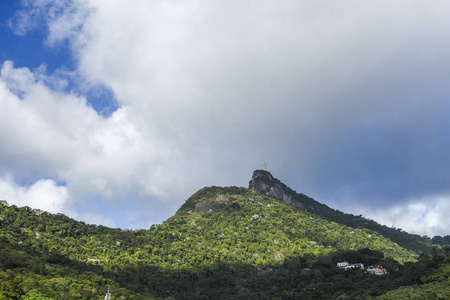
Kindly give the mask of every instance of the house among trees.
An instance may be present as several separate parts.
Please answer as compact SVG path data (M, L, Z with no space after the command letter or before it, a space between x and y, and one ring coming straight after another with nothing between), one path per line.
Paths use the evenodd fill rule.
M344 270L357 268L364 269L364 264L360 263L350 264L347 262L338 262L337 265L339 268L344 269ZM370 274L380 275L384 275L388 274L388 273L386 269L380 266L375 267L371 266L370 267L366 269L366 272Z
M364 264L360 263L350 264L347 262L338 262L337 265L339 268L347 270L347 269L351 269L356 268L364 269Z
M379 276L380 275L384 275L388 274L387 270L384 268L380 266L375 267L371 266L365 271L370 274L374 274Z

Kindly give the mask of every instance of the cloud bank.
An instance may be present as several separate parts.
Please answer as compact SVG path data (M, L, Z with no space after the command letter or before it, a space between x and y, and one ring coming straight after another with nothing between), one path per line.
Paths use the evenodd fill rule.
M419 1L322 3L259 1L238 2L170 1L139 1L126 5L118 1L29 1L9 24L22 37L39 25L47 28L46 46L68 47L77 63L70 76L80 86L74 90L60 75L17 67L10 61L3 62L0 81L0 137L4 142L0 155L2 185L7 196L30 199L32 189L45 183L48 190L61 191L54 207L88 221L107 220L108 225L137 228L160 222L172 214L192 192L206 185L246 185L253 171L267 161L272 174L293 188L335 208L356 213L363 211L381 222L398 221L397 227L423 234L446 234L450 224L441 208L447 206L450 189L450 165L446 163L450 148L449 93L450 40L446 31L450 24L445 12L449 4L443 0L425 4ZM101 86L111 91L119 107L109 116L102 115L84 91Z

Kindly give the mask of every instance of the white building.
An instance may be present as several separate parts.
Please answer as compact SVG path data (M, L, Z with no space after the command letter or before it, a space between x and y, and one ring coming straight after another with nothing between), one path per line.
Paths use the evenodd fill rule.
M347 262L338 262L337 265L339 268L347 270L347 269L351 269L356 268L364 269L364 264L360 263L350 264Z
M367 273L372 274L379 275L377 276L384 275L388 274L387 270L384 268L380 266L375 267L371 266L368 268L367 269Z

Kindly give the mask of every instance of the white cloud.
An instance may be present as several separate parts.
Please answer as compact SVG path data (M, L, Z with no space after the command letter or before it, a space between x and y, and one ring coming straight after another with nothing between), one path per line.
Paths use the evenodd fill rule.
M6 174L12 174L20 182L45 178L57 178L67 183L68 202L86 202L95 197L119 207L123 201L135 201L135 206L153 216L149 223L166 219L191 193L205 185L246 185L252 171L266 161L274 174L300 192L311 193L319 200L344 195L346 201L367 198L365 205L370 206L373 199L406 203L412 196L421 197L433 193L446 193L450 170L442 162L450 148L445 138L449 128L448 111L450 44L445 28L450 27L450 19L445 15L447 2L424 3L417 1L363 3L359 1L318 5L295 1L229 1L225 3L197 1L136 1L131 5L116 1L58 1L43 0L28 3L28 11L18 13L14 24L17 34L23 35L37 24L37 19L44 20L48 30L47 44L56 47L68 41L78 66L70 75L88 86L102 85L110 88L121 107L108 118L99 116L81 95L64 92L65 81L56 74L46 75L44 70L31 71L26 68L15 68L11 62L4 62L0 84L0 138L6 142L0 153L0 164ZM427 219L427 228L434 226L431 219Z
M13 18L8 21L8 25L16 35L23 36L34 30L44 27L48 30L48 35L45 43L50 46L57 46L58 44L67 40L74 42L72 38L82 27L89 12L89 8L86 0L36 0L30 1L24 0L22 3L24 9L16 12Z
M178 159L176 144L153 138L151 133L145 136L131 120L126 108L120 108L108 118L101 117L87 105L84 98L73 94L66 94L49 89L40 79L43 75L36 76L26 68L15 68L11 62L4 62L0 79L0 138L3 142L0 157L3 175L13 174L19 184L37 180L43 177L57 178L67 183L68 201L85 202L94 197L106 198L113 206L130 194L135 194L138 200L154 197L165 198L174 181L173 176L167 173L167 169L177 167L177 163L170 161ZM161 222L161 217L154 220Z
M68 196L67 187L58 185L55 181L48 179L42 179L37 181L31 185L26 187L17 185L10 177L0 177L0 198L7 201L10 204L14 204L18 206L26 206L54 213L60 213L62 212L70 214L66 206L67 204Z
M446 196L447 197L436 197L429 199L421 199L387 208L371 210L363 210L363 215L388 226L395 226L396 228L400 228L408 232L423 235L427 235L431 237L435 235L448 235L448 228L450 228L450 221L447 214L450 208L450 197Z

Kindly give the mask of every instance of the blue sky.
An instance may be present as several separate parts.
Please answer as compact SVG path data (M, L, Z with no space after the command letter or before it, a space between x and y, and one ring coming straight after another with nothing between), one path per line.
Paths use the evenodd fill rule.
M425 4L419 1L383 1L375 3L359 1L312 3L301 1L198 2L194 1L141 1L132 7L120 1L41 0L37 1L1 1L0 6L0 139L4 142L0 151L0 197L11 203L60 212L87 222L125 228L147 228L170 217L189 196L204 185L246 186L253 171L266 162L273 175L294 189L339 210L365 216L387 225L430 236L449 234L450 178L449 149L450 39L447 34L450 23L445 13L450 6L444 0Z
M15 29L21 12L26 12L27 5L23 5L21 1L4 1L0 3L0 37L4 45L0 51L0 57L1 61L10 60L14 62L15 67L24 67L34 70L45 65L45 73L51 74L62 70L68 72L76 70L76 59L67 40L60 42L56 47L47 43L47 37L48 31L45 16L39 15L33 19L33 25L25 34L16 34ZM86 96L88 102L98 113L108 116L117 109L118 105L111 90L105 86L99 85L87 88L71 81L78 78L68 77L69 83L66 90L83 94Z
M11 60L15 62L16 67L27 67L31 69L37 69L41 64L45 63L49 72L53 72L58 69L64 67L70 69L74 69L74 60L71 54L70 48L66 46L54 48L54 47L45 46L44 43L47 34L46 27L44 23L39 24L24 36L19 36L14 33L10 25L14 21L16 12L22 9L21 1L2 1L0 4L0 19L1 38L3 46L0 53L2 61L7 60Z

